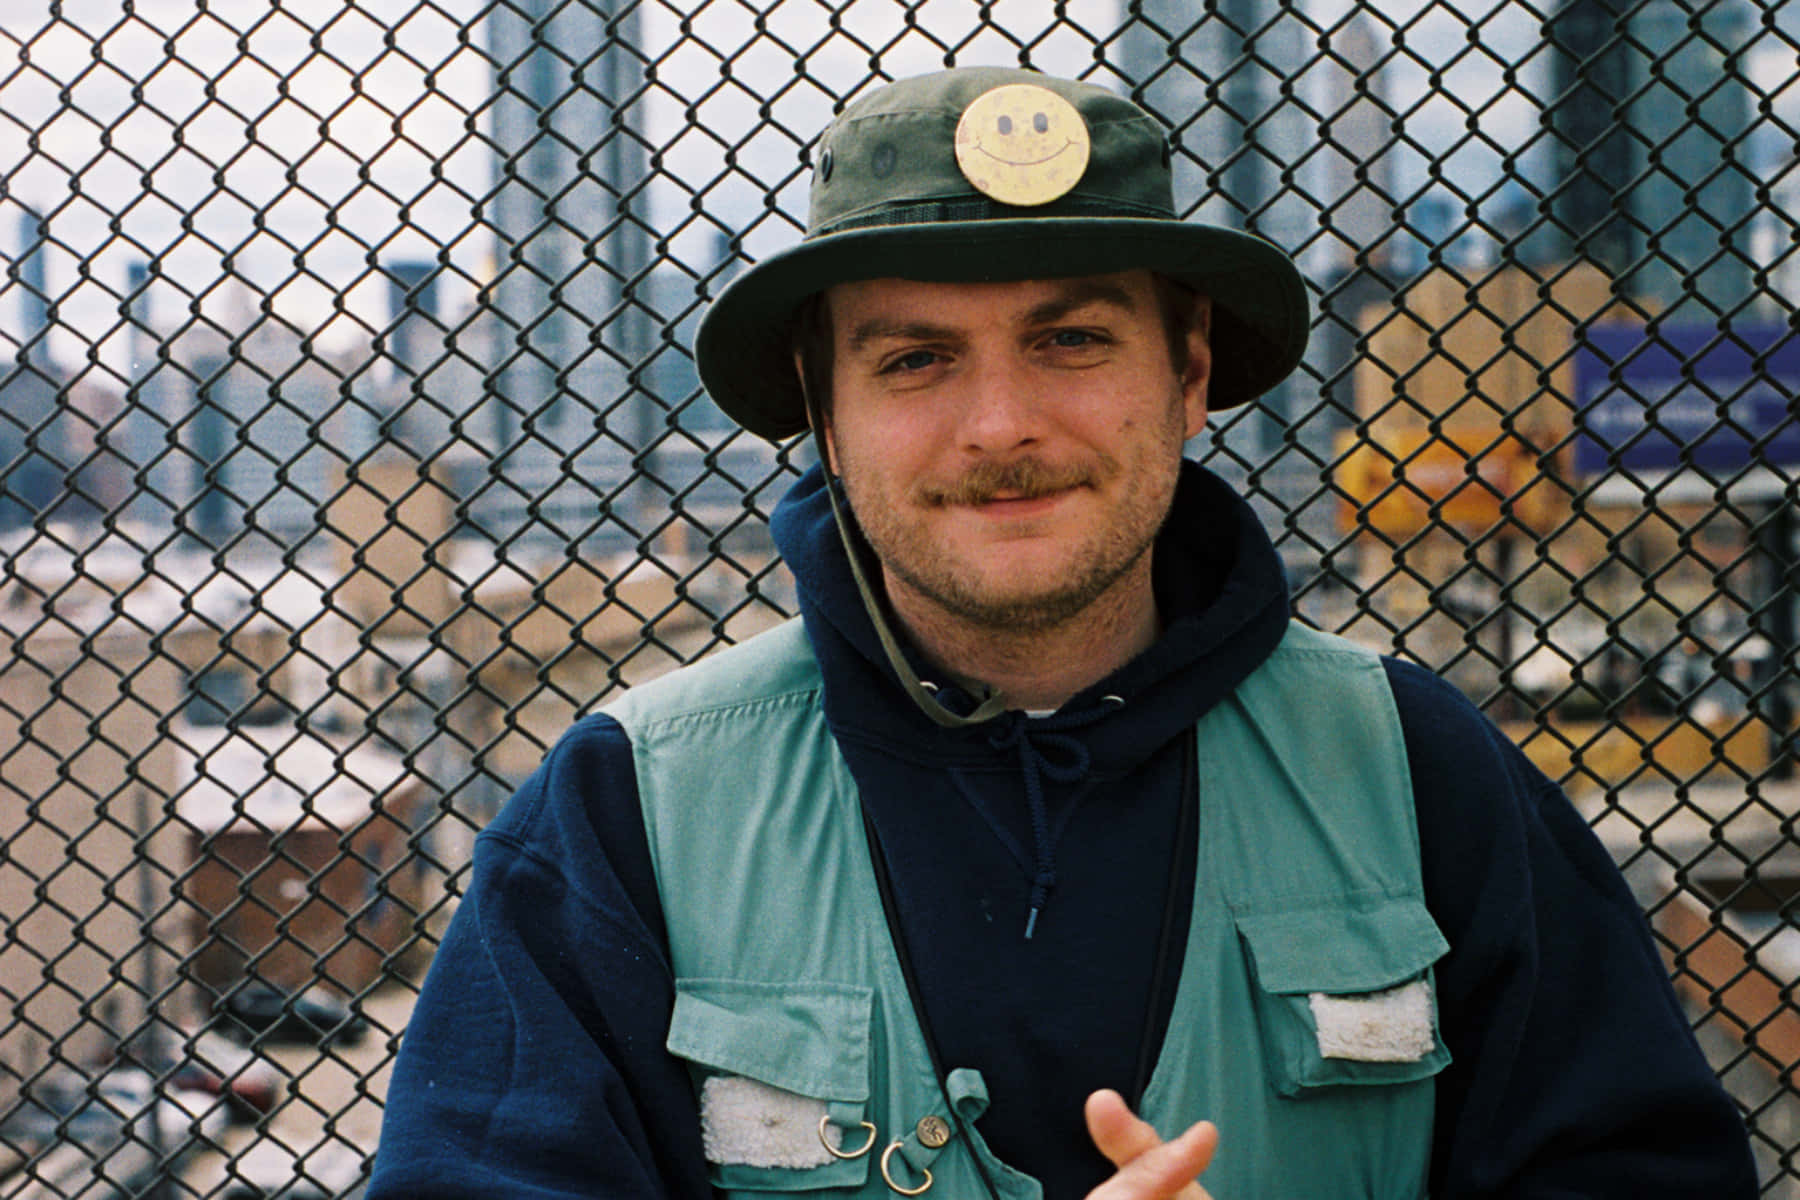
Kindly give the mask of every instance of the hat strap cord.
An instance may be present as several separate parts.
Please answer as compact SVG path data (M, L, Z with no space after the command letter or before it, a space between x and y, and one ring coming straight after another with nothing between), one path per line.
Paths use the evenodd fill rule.
M920 711L938 725L948 728L963 728L982 725L1006 710L1004 699L991 685L982 684L977 706L967 717L948 710L924 687L909 664L864 571L859 548L838 495L838 478L833 472L819 409L802 369L800 384L802 396L825 478L828 499L855 585L884 653L899 684Z

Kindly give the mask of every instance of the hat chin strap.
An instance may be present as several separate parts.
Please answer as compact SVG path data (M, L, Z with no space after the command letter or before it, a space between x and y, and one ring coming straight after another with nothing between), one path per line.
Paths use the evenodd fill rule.
M977 706L968 716L961 716L945 708L923 685L911 669L863 569L861 556L844 509L838 498L837 478L832 471L820 412L801 370L802 396L826 481L826 489L833 516L859 596L897 681L916 707L935 723L946 728L964 728L983 724L1005 711L1005 700L991 685L982 684Z

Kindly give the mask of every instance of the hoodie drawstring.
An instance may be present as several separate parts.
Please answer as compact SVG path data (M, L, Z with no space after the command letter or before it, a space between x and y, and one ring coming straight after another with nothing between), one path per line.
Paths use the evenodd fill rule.
M1108 696L1100 706L1077 713L1058 714L1033 720L1022 713L1012 712L989 736L990 745L999 752L1016 748L1022 772L1033 839L1034 866L1024 938L1030 940L1041 912L1056 881L1054 847L1043 783L1046 778L1058 784L1073 784L1086 778L1092 762L1084 742L1064 732L1093 724L1107 715L1112 705L1123 702Z

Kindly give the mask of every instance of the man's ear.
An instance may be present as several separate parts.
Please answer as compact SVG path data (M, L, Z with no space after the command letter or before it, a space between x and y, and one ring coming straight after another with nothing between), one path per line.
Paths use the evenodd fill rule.
M1209 297L1202 296L1195 299L1192 319L1186 335L1187 361L1180 383L1186 419L1186 437L1191 438L1203 430L1208 412L1208 394L1212 365L1211 343L1212 303Z

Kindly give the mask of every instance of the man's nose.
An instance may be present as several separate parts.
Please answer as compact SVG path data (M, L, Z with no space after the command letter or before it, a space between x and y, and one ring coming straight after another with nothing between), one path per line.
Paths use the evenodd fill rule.
M967 376L969 385L962 412L959 433L965 450L988 454L1006 453L1036 443L1042 435L1043 412L1035 381L1026 365L1007 358L995 358L975 364Z

